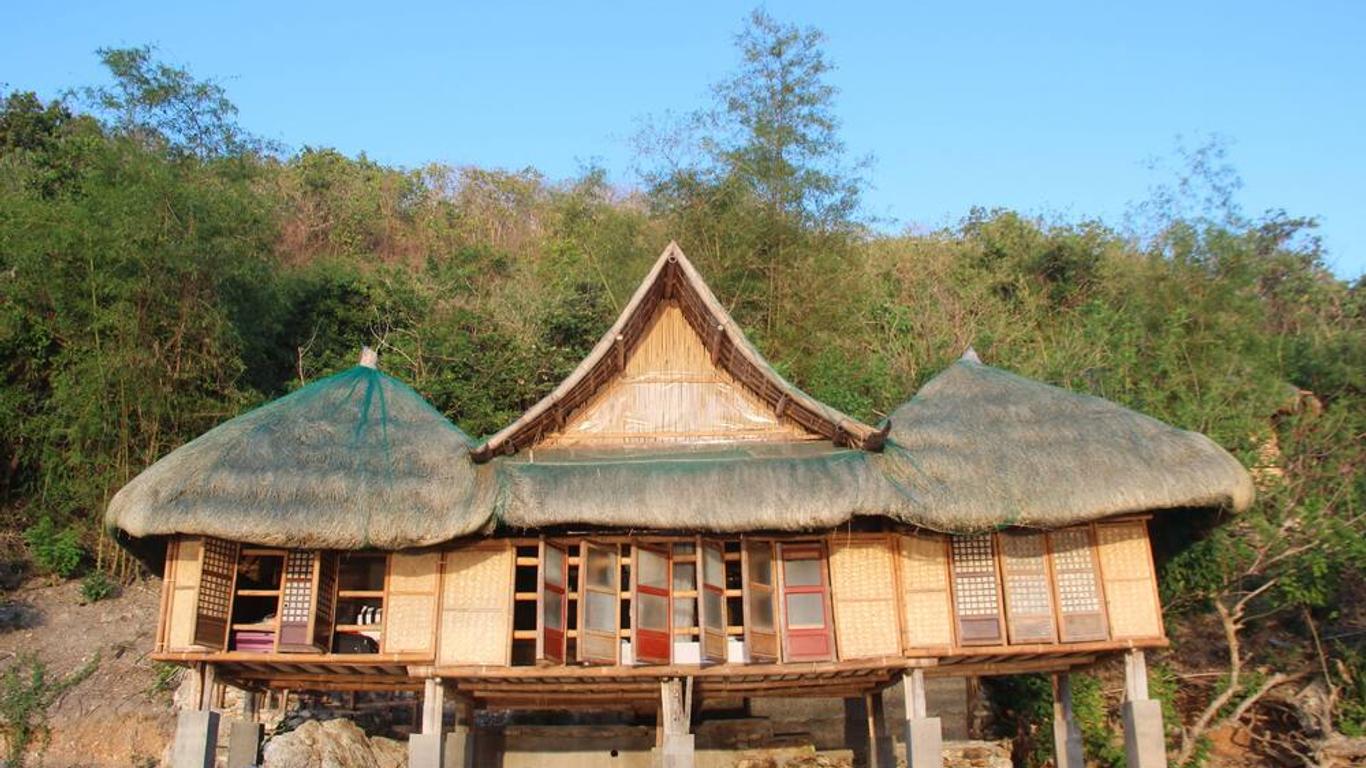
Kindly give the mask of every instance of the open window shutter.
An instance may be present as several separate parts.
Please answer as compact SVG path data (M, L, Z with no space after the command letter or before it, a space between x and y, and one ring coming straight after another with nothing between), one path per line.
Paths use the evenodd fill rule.
M577 630L577 651L579 660L583 663L613 665L618 662L620 645L619 640L620 614L620 563L618 546L600 544L584 541L580 548L579 583L579 618Z
M1107 628L1102 599L1101 587L1094 554L1091 526L1087 525L1053 531L1048 534L1060 622L1060 634L1062 642L1073 642L1107 639Z
M278 649L282 652L294 652L311 653L319 650L314 644L315 597L318 593L318 567L319 552L312 550L290 550L285 557L281 602Z
M324 552L319 555L318 564L318 587L313 626L313 645L325 653L332 648L332 637L336 613L339 565L338 553L332 552Z
M947 648L953 645L953 614L950 596L947 544L942 536L918 533L901 537L901 581L904 594L905 638L907 649Z
M232 608L232 601L239 550L239 543L210 538L203 540L193 638L195 645L215 650L225 649Z
M698 547L701 574L699 596L699 611L701 634L701 656L705 661L722 662L727 661L726 616L724 550L720 542L700 541Z
M779 657L779 650L776 620L777 612L775 596L775 572L773 558L773 543L745 538L742 542L742 572L745 638L749 658L754 661L765 662L776 662Z
M1156 638L1164 635L1146 521L1137 520L1112 523L1101 523L1096 526L1099 556L1110 623L1114 639Z
M829 584L824 549L819 543L803 543L797 544L779 543L778 550L780 569L781 615L782 619L785 661L820 661L833 659L835 654L829 598Z
M547 543L543 539L540 543L538 574L539 592L538 596L536 657L538 662L558 664L564 663L566 656L566 639L568 575L568 551L563 546Z
M667 664L672 660L672 632L670 612L671 597L670 580L670 554L667 546L635 545L632 550L632 600L631 604L632 646L636 663Z
M897 656L902 652L896 589L895 556L890 539L851 539L835 536L830 543L829 566L832 603L839 655L843 659Z
M1053 600L1048 576L1047 549L1044 533L1038 532L1012 532L999 534L998 543L1000 548L1009 631L1009 639L1012 644L1033 643L1051 643L1056 641L1053 617Z
M1001 617L1001 603L991 534L951 536L952 579L959 643L963 645L996 645L1004 643L1005 637Z

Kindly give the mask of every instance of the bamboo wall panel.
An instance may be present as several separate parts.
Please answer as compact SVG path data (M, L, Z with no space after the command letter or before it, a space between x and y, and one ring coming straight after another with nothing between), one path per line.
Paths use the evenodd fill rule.
M1052 592L1048 577L1047 548L1044 533L1003 533L998 536L1008 620L1009 639L1011 643L1050 642L1055 640Z
M1116 639L1161 637L1163 632L1146 524L1143 520L1118 523L1097 524L1096 530L1112 636Z
M777 415L774 409L713 362L709 350L675 304L664 303L637 347L627 357L624 370L598 390L584 406L569 417L560 431L545 438L542 445L578 445L750 439L806 439L813 436L791 419Z
M387 653L431 651L435 627L441 567L441 553L432 552L417 554L395 554L391 556L384 617L383 650Z
M1091 526L1084 525L1053 531L1048 534L1061 625L1060 635L1063 642L1074 642L1106 639L1108 635Z
M846 659L899 655L901 651L896 588L895 557L891 540L843 541L836 535L831 541L829 560L833 608L839 658Z
M933 535L901 536L901 579L903 590L906 641L909 648L946 647L952 645L952 612L945 541L941 536Z
M202 553L202 542L197 539L181 539L175 543L171 574L172 578L170 601L167 611L166 645L168 650L189 650L194 644L194 635L197 593L200 581L200 560Z
M447 552L441 599L441 621L437 660L438 665L474 664L510 665L510 637L512 629L513 576L514 548L505 545L498 548L466 548Z

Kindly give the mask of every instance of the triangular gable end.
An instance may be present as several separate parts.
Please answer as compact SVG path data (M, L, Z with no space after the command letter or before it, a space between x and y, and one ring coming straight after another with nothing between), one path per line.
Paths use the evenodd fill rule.
M473 452L477 462L537 445L643 441L696 442L755 439L779 440L828 439L839 445L879 451L887 434L815 400L783 379L746 339L675 242L670 243L613 325L579 366L551 393Z

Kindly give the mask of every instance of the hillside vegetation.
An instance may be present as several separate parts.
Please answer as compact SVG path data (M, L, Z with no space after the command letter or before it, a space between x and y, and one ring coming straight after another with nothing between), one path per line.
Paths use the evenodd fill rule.
M165 453L235 414L354 363L362 343L378 347L384 370L408 382L471 435L491 434L549 391L594 344L668 240L676 239L753 339L783 373L814 396L865 420L879 420L972 344L987 364L1107 398L1178 426L1206 433L1256 470L1263 490L1254 510L1193 537L1181 522L1162 548L1161 578L1174 648L1154 665L1169 703L1172 757L1192 765L1206 760L1210 734L1229 721L1250 728L1263 759L1309 762L1333 732L1360 735L1366 726L1365 562L1366 324L1362 288L1327 271L1312 220L1274 211L1248 216L1235 206L1237 182L1215 144L1184 153L1186 169L1139 206L1125 228L1091 220L1045 220L1006 210L969 210L958 225L938 231L885 235L859 217L860 166L843 153L819 35L754 14L737 40L741 60L733 78L718 85L715 109L641 134L642 181L634 190L614 188L598 168L562 181L535 172L435 165L400 169L318 147L285 152L243 133L221 87L158 62L150 49L101 50L111 81L48 103L19 90L0 103L0 540L8 567L70 578L98 570L127 580L138 568L99 531L104 504L121 485ZM1095 685L1086 718L1093 755L1114 765L1114 692ZM1295 715L1289 696L1314 685L1329 703L1311 718ZM1050 742L1040 706L1021 705L1024 741ZM1024 681L1028 702L1046 706L1047 690Z

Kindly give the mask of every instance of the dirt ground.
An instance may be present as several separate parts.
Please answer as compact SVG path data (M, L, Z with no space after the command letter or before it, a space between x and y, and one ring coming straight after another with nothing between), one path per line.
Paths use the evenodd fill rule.
M79 670L98 653L99 665L89 677L70 691L50 710L51 741L41 754L35 753L28 764L46 768L96 766L126 766L140 768L157 765L172 735L174 723L170 692L176 680L163 680L170 689L158 690L158 667L146 657L152 648L160 585L158 580L141 581L123 589L119 595L90 605L80 605L79 581L54 585L38 579L23 586L8 598L21 608L17 627L0 632L0 657L7 663L19 654L33 654L47 665L52 678Z

